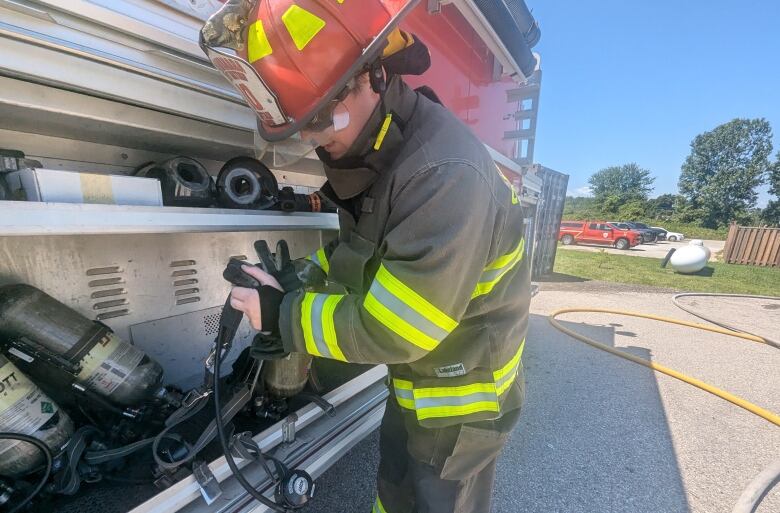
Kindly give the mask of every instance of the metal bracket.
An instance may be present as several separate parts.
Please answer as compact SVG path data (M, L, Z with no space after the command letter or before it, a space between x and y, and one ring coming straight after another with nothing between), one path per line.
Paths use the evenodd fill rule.
M201 493L207 505L213 504L223 493L219 483L212 472L209 466L204 462L198 462L193 465L193 475L196 479Z
M288 416L284 421L284 423L282 426L282 443L291 443L295 441L296 437L296 423L298 420L298 416L294 413Z

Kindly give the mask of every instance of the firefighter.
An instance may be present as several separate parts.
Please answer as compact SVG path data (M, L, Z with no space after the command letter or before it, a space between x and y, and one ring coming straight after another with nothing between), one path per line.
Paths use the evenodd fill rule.
M259 134L269 142L293 137L299 147L312 147L324 164L327 181L320 192L339 207L339 239L309 256L327 273L328 287L321 292L295 291L284 294L277 280L255 267L244 267L263 284L259 289L233 288L230 304L246 314L254 328L271 335L258 338L251 351L258 357L275 358L296 352L353 363L388 364L390 396L380 430L380 464L374 513L489 512L497 457L518 418L524 395L522 359L530 300L529 264L525 254L523 210L515 193L479 140L427 90L414 91L403 82L401 74L420 74L431 64L427 49L417 38L398 29L397 24L418 2L381 0L269 0L258 3L247 0L231 0L202 30L202 47L257 112ZM233 47L237 55L216 48Z

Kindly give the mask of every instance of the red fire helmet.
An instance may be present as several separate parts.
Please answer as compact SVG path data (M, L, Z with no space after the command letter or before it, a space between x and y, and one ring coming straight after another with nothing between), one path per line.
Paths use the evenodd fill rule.
M388 38L404 16L414 8L420 0L228 0L222 8L208 20L201 31L200 44L212 62L241 94L259 117L258 127L261 137L272 142L285 139L298 132L345 89L349 81L378 60L388 43Z

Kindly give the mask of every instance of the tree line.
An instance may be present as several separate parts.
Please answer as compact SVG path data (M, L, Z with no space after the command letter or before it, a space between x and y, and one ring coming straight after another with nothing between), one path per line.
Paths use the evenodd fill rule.
M649 170L633 163L605 168L592 175L588 181L593 197L567 197L564 216L585 218L606 217L624 220L639 219L663 220L691 224L714 229L723 228L733 221L742 224L779 226L780 222L780 151L772 162L772 131L770 123L764 119L736 119L696 136L691 143L691 151L682 166L678 184L679 194L665 194L650 199L655 179ZM765 208L757 208L758 188L767 183L772 198Z

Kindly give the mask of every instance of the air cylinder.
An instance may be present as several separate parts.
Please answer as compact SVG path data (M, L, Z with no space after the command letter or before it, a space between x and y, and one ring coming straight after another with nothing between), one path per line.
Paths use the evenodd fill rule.
M41 440L55 453L59 452L65 445L73 434L74 426L68 415L62 410L10 361L0 353L0 431L27 435ZM0 475L10 477L19 477L35 469L44 462L44 456L40 449L26 442L14 440L0 440Z
M79 383L119 405L128 406L138 405L161 391L163 372L162 367L137 348L125 342L103 324L93 322L40 290L26 284L17 284L0 287L0 336L22 340L26 339L80 367L80 371L75 379Z
M292 353L283 359L266 361L263 371L263 375L267 389L274 398L289 398L301 392L307 383L312 359L311 355L303 353Z

